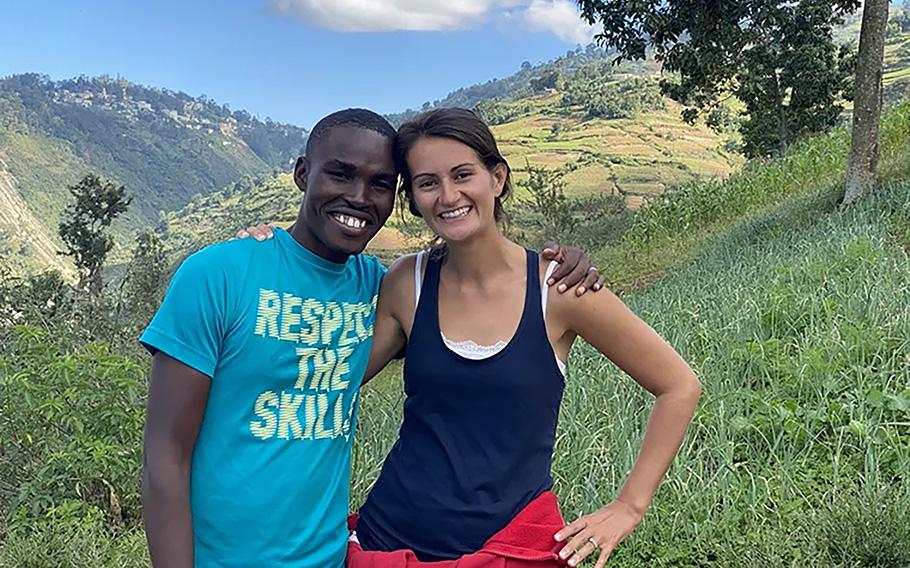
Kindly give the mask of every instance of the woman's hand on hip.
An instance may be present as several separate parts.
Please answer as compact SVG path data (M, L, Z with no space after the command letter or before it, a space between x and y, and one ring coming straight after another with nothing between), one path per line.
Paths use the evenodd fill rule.
M582 517L567 525L555 535L555 539L560 542L568 541L559 553L560 558L568 561L569 566L576 566L589 557L597 558L595 568L602 568L615 548L640 524L644 515L627 503L617 500L598 511Z

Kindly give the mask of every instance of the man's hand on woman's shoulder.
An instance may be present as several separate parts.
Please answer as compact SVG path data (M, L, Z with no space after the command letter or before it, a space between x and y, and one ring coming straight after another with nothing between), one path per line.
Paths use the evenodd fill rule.
M251 237L258 241L264 241L273 238L274 235L273 230L274 226L267 223L261 223L261 224L238 230L235 234L235 238L240 239L250 238Z
M549 241L544 246L540 256L547 261L556 261L560 263L547 281L548 286L556 286L558 293L563 293L572 287L576 287L575 292L579 297L589 290L595 292L603 288L605 280L594 265L590 257L582 249L571 246L563 246Z

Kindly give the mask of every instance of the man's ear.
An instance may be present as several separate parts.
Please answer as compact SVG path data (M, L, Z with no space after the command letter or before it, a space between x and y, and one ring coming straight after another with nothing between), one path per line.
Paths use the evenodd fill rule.
M308 159L304 156L299 156L295 164L293 177L296 185L302 192L306 192L307 182L307 178L309 170L309 166Z

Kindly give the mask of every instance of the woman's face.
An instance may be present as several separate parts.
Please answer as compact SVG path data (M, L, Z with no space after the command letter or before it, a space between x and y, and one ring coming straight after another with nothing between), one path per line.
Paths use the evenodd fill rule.
M507 169L503 163L489 171L472 148L456 140L438 137L425 137L418 140L407 154L408 168L412 175L413 200L417 209L433 231L447 242L463 241L495 225L494 210L495 198L502 194Z

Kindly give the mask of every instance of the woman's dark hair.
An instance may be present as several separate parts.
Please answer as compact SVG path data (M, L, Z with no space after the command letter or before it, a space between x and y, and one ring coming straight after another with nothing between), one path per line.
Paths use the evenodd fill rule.
M411 174L407 166L406 157L417 141L424 137L447 138L463 143L474 150L486 168L492 172L497 165L502 164L507 169L502 194L495 199L494 218L497 222L503 221L506 216L502 203L512 192L511 171L507 162L500 152L492 133L486 123L473 112L462 108L440 108L423 113L405 123L398 129L395 146L395 161L402 178L402 190L407 200L410 212L416 216L421 216L414 204Z

